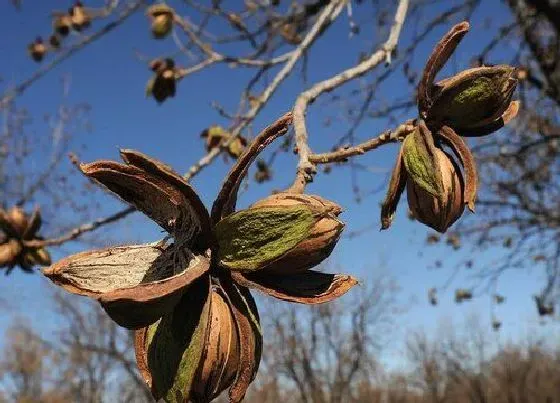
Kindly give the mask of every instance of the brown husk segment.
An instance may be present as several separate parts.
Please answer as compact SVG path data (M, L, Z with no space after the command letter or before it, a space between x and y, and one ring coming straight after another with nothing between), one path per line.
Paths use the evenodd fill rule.
M51 264L51 258L48 250L44 247L33 247L25 245L27 241L39 241L43 239L37 234L41 225L41 215L38 207L35 208L32 214L28 215L22 208L16 205L9 209L7 212L0 208L0 229L2 233L0 235L0 267L8 267L8 274L14 266L18 265L22 270L31 272L34 266L38 265L43 266L47 266Z
M80 168L84 174L102 184L126 202L131 204L148 216L176 238L178 242L183 242L188 246L201 235L204 241L208 241L209 223L207 215L200 200L192 190L186 182L180 182L171 171L158 162L142 155L125 150L124 154L126 159L139 165L125 165L110 161L99 161L88 164L81 164ZM209 245L198 245L201 250Z
M462 138L456 134L454 130L448 126L444 126L439 130L438 134L448 146L452 149L454 153L459 159L463 168L465 177L464 184L465 188L464 195L464 201L470 211L474 213L478 186L478 177L474 158L470 150Z
M421 79L418 86L418 106L421 117L425 118L425 112L431 107L433 95L433 83L436 76L454 51L461 40L468 31L470 27L469 23L465 21L455 25L437 44L431 54L427 62Z
M500 129L507 124L516 117L520 107L520 101L515 100L511 102L508 107L504 112L501 117L486 125L474 128L465 129L461 129L460 134L463 137L479 137L488 135Z
M228 302L236 323L239 339L239 364L235 380L229 390L230 403L237 403L242 401L250 384L254 379L257 373L260 362L262 351L262 332L257 307L252 296L247 288L237 284L228 278L224 278L221 284L228 298Z
M389 228L392 222L402 193L406 185L407 179L407 175L403 160L403 147L401 146L398 154L396 163L393 169L389 185L386 196L382 204L381 211L381 229L384 230Z
M464 209L463 198L463 185L460 171L452 158L440 149L436 149L436 155L437 169L440 170L444 190L440 196L436 197L431 194L412 180L407 182L407 196L409 207L415 219L425 224L439 232L444 232L461 216Z
M167 402L180 403L189 401L196 373L199 369L209 330L209 323L211 305L210 290L210 282L208 277L203 277L194 283L188 293L185 293L173 311L165 315L159 321L148 327L138 330L135 335L135 348L138 367L145 381L150 388L155 399L162 399Z
M22 251L23 247L21 243L15 239L10 239L0 245L0 266L11 265L15 264L15 260Z
M232 273L232 277L239 283L247 287L256 289L264 293L282 300L306 304L318 304L328 302L337 298L345 294L351 288L358 283L357 279L349 275L323 273L310 270L301 273L288 275L280 275L276 276L256 273L252 274Z
M500 118L509 106L517 83L515 68L508 65L498 65L490 67L480 67L468 69L437 83L434 88L434 101L428 112L427 121L445 124L453 127L457 130L462 129L474 129L485 126Z
M26 227L22 234L22 239L27 240L32 239L38 232L42 224L42 220L39 208L37 206L34 210L30 218L28 219Z
M175 248L173 244L164 250L157 244L150 245L126 246L83 252L61 260L52 266L44 270L43 274L56 284L73 293L96 298L116 323L127 328L138 328L152 323L171 309L193 281L205 274L209 268L209 261L201 256L194 256L184 248Z
M197 402L206 402L211 401L232 384L237 374L239 366L239 338L236 322L228 302L228 297L218 284L212 284L211 301L210 325L200 366L193 383L191 398Z
M1 208L0 209L0 229L5 233L8 238L18 238L20 235L15 227L11 221L10 216L6 211Z

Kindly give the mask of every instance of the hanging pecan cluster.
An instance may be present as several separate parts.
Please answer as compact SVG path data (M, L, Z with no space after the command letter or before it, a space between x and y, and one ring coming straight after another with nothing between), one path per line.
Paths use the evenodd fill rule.
M462 137L487 135L499 129L515 117L519 108L519 101L511 101L517 82L517 72L514 67L503 65L467 69L453 76L434 83L435 78L469 29L467 21L454 26L436 46L426 64L418 89L418 103L419 115L413 132L404 139L392 175L387 195L382 205L381 215L382 229L390 227L401 194L406 186L409 208L414 218L439 232L444 232L462 215L465 205L474 213L478 179L475 162L470 150ZM445 151L444 146L448 147L452 153Z
M36 265L46 266L51 264L51 260L49 252L43 247L31 247L26 245L26 242L43 240L38 234L42 222L40 212L37 207L29 217L19 206L15 206L7 211L0 208L0 249L0 268L7 268L6 274L9 274L16 265L26 272L31 272L33 267Z
M124 164L105 160L79 165L83 173L141 211L167 231L173 242L163 241L144 245L122 246L84 252L65 258L44 271L45 275L68 291L96 299L119 325L135 330L135 348L138 368L156 400L162 399L169 402L210 401L228 388L231 402L241 401L259 366L262 347L262 335L257 308L248 287L283 300L308 304L326 303L346 293L357 281L349 275L328 274L310 270L330 255L345 225L338 219L341 207L318 196L282 192L257 202L247 209L235 212L238 188L249 167L260 151L276 137L285 133L292 118L288 114L260 134L231 169L209 214L192 187L167 166L136 151L120 150Z
M81 32L89 27L93 19L99 17L104 16L104 12L100 12L97 10L87 9L81 1L77 1L65 12L56 11L52 13L53 17L53 31L49 38L48 43L44 42L40 35L32 43L28 45L28 52L30 56L34 61L38 62L42 61L47 52L51 51L55 51L59 49L63 39L67 37L71 31Z

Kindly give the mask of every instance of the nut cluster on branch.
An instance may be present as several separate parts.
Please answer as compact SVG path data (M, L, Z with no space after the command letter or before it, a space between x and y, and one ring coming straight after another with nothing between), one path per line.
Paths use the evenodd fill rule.
M31 215L26 214L20 207L15 206L7 211L0 208L0 249L0 268L4 267L8 268L6 274L9 274L16 265L26 272L32 272L33 267L37 265L46 266L51 265L51 260L49 252L44 247L33 247L26 245L26 241L43 240L38 234L42 223L41 216L39 209L35 209Z
M104 160L79 165L82 172L159 224L174 240L141 245L123 246L82 252L63 259L43 271L53 282L71 292L97 299L112 319L122 326L135 330L135 346L138 368L156 400L174 401L211 401L227 388L232 402L241 402L259 367L262 347L262 335L257 308L248 288L253 288L279 299L306 304L316 304L330 301L344 294L358 282L350 275L321 273L312 269L328 257L338 241L344 226L338 217L342 209L336 204L317 196L282 192L260 200L247 209L234 212L239 186L250 165L261 151L275 138L286 133L292 114L287 114L256 137L230 170L209 214L191 185L164 164L136 151L121 150L122 163Z
M53 18L52 23L52 32L46 44L40 35L32 43L28 45L28 52L31 58L37 62L41 62L48 52L60 49L63 41L73 31L79 34L90 27L93 19L104 17L108 14L108 10L100 9L101 10L86 8L81 1L76 1L66 12L54 11L52 14Z
M519 108L519 101L511 101L517 82L516 69L506 65L467 69L456 75L434 83L435 78L469 28L469 23L463 22L453 27L436 46L426 64L422 78L418 86L418 101L419 117L416 121L414 132L404 140L391 179L388 191L381 210L382 230L390 227L401 194L406 187L409 208L414 218L439 232L443 233L462 215L465 205L474 213L478 179L475 162L470 150L462 137L487 135L499 129L515 117ZM445 151L444 146L451 150L452 154Z

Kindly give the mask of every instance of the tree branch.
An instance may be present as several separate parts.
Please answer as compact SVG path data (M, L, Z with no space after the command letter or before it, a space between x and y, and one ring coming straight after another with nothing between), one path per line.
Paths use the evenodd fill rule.
M305 116L308 106L324 93L329 92L338 87L354 79L362 76L376 67L383 61L387 63L391 63L391 54L395 50L405 18L408 6L408 0L400 0L395 15L395 19L390 31L389 37L379 50L372 54L369 58L353 67L343 71L332 77L316 84L301 94L297 99L294 106L293 113L295 136L298 151L300 159L297 173L293 188L299 188L306 183L312 181L312 176L316 171L315 165L309 160L312 152L308 144L308 135L305 120Z

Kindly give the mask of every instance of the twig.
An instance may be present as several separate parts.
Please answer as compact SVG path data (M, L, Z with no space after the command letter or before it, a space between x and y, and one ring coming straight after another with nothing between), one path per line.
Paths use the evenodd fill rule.
M241 118L239 122L231 131L231 136L228 141L223 144L223 147L213 149L192 166L184 176L185 180L189 180L201 169L212 162L222 151L226 147L238 137L241 132L255 117L268 101L282 82L290 73L293 69L295 65L310 45L323 33L325 28L338 16L344 7L345 2L341 0L332 2L325 7L299 46L291 53L290 57L286 63L276 75L273 80L260 96L258 102Z
M129 207L110 216L87 223L73 229L66 234L56 238L41 240L25 241L24 244L27 247L38 248L42 247L60 245L64 243L77 238L85 233L93 231L106 224L119 220L136 211L135 207Z
M312 176L316 171L315 165L310 160L312 152L308 144L308 135L305 120L305 116L308 106L312 103L322 94L330 91L352 80L365 74L377 66L382 62L390 63L392 53L396 47L405 18L409 1L407 0L400 0L395 15L395 19L390 31L389 37L379 50L372 54L369 58L353 67L343 71L328 79L318 83L302 93L297 99L294 106L293 113L295 136L296 143L300 160L298 164L298 168L293 188L300 188L312 180Z
M411 119L400 125L396 129L392 131L389 130L384 132L377 137L375 137L355 146L346 148L342 148L336 151L332 152L317 154L310 154L308 160L313 164L323 164L337 162L343 162L349 157L363 154L385 144L398 141L402 139L414 131L414 127L413 120Z
M127 6L117 19L107 24L101 29L93 34L85 37L81 40L70 47L60 52L57 57L52 60L49 64L45 65L39 69L30 77L14 87L5 92L0 98L0 110L6 107L15 97L20 95L35 82L44 76L58 65L89 44L100 38L120 25L144 4L145 0L137 0Z

